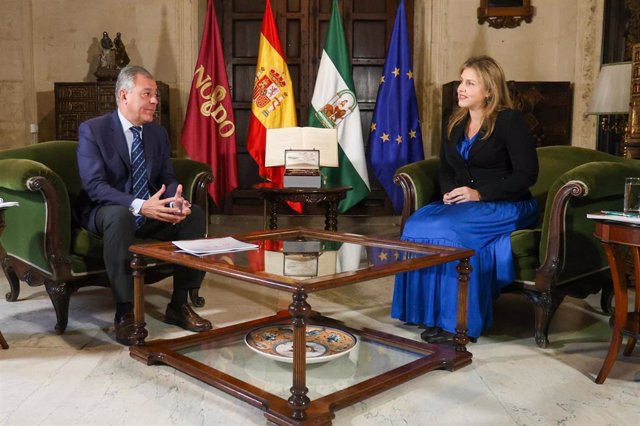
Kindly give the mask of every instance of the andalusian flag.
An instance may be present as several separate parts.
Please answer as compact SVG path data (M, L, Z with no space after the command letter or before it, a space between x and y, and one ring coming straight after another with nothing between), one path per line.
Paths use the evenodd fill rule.
M359 109L355 92L348 50L338 6L338 0L333 0L333 7L325 46L323 50L310 110L309 126L330 128L337 127L339 144L339 168L322 168L322 183L324 187L351 186L352 190L347 192L347 196L339 205L340 212L344 212L366 197L370 192Z
M248 150L258 165L260 175L277 184L282 184L284 167L265 167L266 128L293 127L297 125L293 87L271 8L270 1L266 0L266 7L262 23L252 103L252 115L250 119L247 144Z

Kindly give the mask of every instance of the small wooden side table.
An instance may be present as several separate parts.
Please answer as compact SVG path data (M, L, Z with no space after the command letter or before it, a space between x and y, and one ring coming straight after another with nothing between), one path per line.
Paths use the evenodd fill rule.
M596 219L594 236L601 241L609 262L611 271L614 291L615 310L612 336L608 352L595 382L599 384L603 383L611 370L619 352L623 336L627 337L627 343L623 353L626 357L631 354L640 335L640 290L636 288L634 309L631 313L627 311L628 302L627 283L621 246L627 246L631 250L633 261L636 286L640 283L640 225Z
M7 210L4 208L0 208L0 237L1 237L4 231L5 225L4 210ZM2 347L2 349L8 349L9 345L0 331L0 347ZM6 254L1 244L0 245L0 263L4 258Z
M265 215L269 215L269 225L268 229L277 229L277 205L284 202L300 202L304 204L315 204L326 203L325 218L325 230L337 231L338 203L346 197L346 193L353 188L349 186L330 188L315 188L293 187L286 188L267 182L254 185L266 202L266 210Z

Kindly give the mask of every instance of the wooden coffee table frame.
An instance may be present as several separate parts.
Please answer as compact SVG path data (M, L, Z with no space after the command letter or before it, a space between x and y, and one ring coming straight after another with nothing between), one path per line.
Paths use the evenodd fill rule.
M132 263L134 274L134 309L137 344L130 347L130 356L148 365L161 364L169 365L210 385L265 411L265 416L269 421L283 425L331 424L335 411L360 401L432 370L443 369L453 371L471 363L472 354L465 349L468 342L466 316L468 281L470 270L469 258L475 253L471 250L411 243L388 239L372 238L351 234L296 228L234 235L238 240L249 241L265 239L307 238L339 241L413 252L425 255L386 264L370 266L364 269L301 281L282 276L263 273L255 273L246 268L205 257L201 258L177 252L170 242L130 246L134 256ZM428 344L366 328L356 329L313 311L306 300L309 293L445 263L459 260L458 305L457 328L453 346ZM291 293L292 301L287 311L282 311L270 316L175 339L146 341L147 333L144 317L144 270L146 266L143 255ZM370 341L420 355L418 359L336 392L311 401L307 395L306 378L305 337L307 324L323 324L340 327L358 335L361 340ZM278 323L288 323L293 325L293 366L291 396L286 400L214 368L180 354L178 350L206 343L224 342L233 337L241 337L255 328Z

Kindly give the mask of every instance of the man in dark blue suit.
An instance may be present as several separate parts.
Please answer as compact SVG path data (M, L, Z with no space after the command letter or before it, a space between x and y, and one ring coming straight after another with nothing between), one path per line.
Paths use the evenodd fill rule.
M127 250L136 236L165 240L176 240L202 238L205 233L205 215L198 206L192 206L182 197L182 185L178 183L174 175L170 158L170 143L166 130L152 121L158 103L156 82L148 71L138 66L127 66L120 71L116 85L117 111L83 122L79 128L78 163L82 184L82 192L79 198L79 217L84 227L104 238L104 261L117 306L114 323L117 341L128 346L133 343L133 293L132 272L129 265L133 255ZM174 291L165 315L165 322L178 325L186 329L198 332L212 329L211 322L198 316L187 303L188 290L200 287L204 273L191 269L176 266L174 270Z

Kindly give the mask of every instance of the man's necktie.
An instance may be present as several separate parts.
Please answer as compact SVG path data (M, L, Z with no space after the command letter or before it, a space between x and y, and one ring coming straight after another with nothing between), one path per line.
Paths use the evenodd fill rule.
M142 127L130 127L133 135L133 141L131 155L131 161L133 181L133 194L135 198L146 200L150 198L149 183L147 174L145 156L141 137ZM136 227L139 228L143 225L146 219L144 216L140 215L135 217Z

